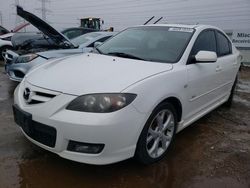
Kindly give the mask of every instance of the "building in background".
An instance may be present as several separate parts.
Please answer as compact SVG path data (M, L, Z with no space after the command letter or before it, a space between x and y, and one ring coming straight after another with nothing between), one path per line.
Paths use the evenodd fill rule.
M232 41L237 48L238 49L239 49L243 57L242 62L245 65L250 66L250 28L248 29L239 29L235 28L234 30L227 30L225 31Z

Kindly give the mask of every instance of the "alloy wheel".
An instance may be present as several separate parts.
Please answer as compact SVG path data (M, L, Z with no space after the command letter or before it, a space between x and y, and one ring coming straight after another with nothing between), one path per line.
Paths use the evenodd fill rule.
M173 113L169 110L166 109L162 110L158 113L156 115L153 119L149 127L146 142L147 151L150 157L155 158L157 158L164 154L164 153L167 149L169 146L174 135L175 127L175 119Z

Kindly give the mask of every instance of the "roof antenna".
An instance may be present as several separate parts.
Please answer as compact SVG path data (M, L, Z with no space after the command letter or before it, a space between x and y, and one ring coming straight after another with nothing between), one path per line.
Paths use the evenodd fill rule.
M155 16L152 16L149 20L144 23L143 25L147 25L152 19L154 19Z
M154 24L155 24L162 20L163 18L164 17L160 17L158 20L153 23Z

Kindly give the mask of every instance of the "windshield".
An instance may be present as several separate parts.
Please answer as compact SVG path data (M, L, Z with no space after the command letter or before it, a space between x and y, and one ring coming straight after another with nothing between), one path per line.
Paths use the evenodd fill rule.
M83 44L86 43L92 42L93 40L101 35L100 33L96 33L92 32L93 33L88 33L75 38L71 40L71 42L78 46Z
M185 49L193 34L194 30L195 29L172 27L151 26L147 27L140 27L130 28L122 32L103 44L97 49L102 53L108 55L112 55L129 58L138 59L149 61L172 63L179 61Z

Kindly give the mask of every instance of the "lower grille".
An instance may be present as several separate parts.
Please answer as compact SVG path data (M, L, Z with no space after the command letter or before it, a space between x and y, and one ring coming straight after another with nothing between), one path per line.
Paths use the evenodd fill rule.
M23 72L19 71L14 71L15 76L19 78L24 78L25 74Z
M31 114L21 110L17 105L13 105L13 109L14 119L15 121L29 137L33 139L38 142L50 147L55 147L56 142L57 132L55 128L32 120L32 116Z
M38 122L32 121L30 127L31 129L30 133L25 133L33 139L47 146L51 147L55 147L56 139L56 129L52 127L42 124Z

